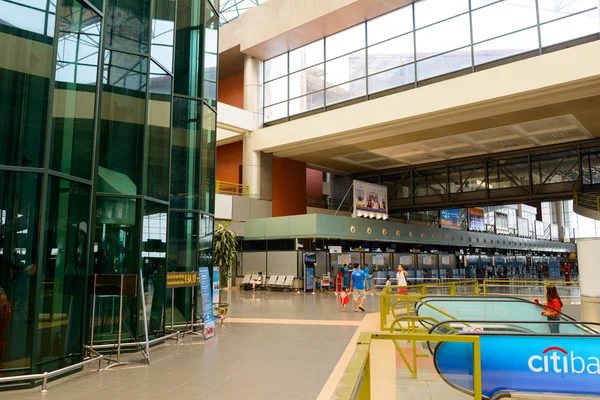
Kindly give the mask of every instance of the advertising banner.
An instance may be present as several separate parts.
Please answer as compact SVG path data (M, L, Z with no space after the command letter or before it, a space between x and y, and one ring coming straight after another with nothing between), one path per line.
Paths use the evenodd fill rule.
M508 214L497 212L495 214L495 225L496 233L499 234L509 234L509 229Z
M556 279L560 278L560 274L559 261L556 257L549 257L548 262L549 270L549 274L551 278L556 278Z
M212 296L212 300L213 304L218 304L220 301L220 267L213 267L213 277Z
M204 324L204 335L207 339L214 336L214 330L215 326L214 321L214 313L212 304L211 287L211 282L208 267L199 268L200 283L201 299L203 316Z
M459 229L461 228L460 219L460 209L449 209L445 210L440 210L440 224L442 228Z
M518 236L523 237L529 237L529 221L525 218L520 218L520 216L517 220Z
M485 231L484 215L485 213L484 209L480 208L468 208L469 224L469 230L478 231Z
M353 206L354 204L354 217L387 218L388 212L388 208L387 187L355 180L353 183L354 193Z
M480 336L481 351L482 395L490 399L501 390L532 392L546 392L580 394L600 394L600 340L591 337L537 336L497 336L484 334ZM435 367L445 381L455 388L473 392L473 351L471 343L453 343L445 342L438 346L435 355Z

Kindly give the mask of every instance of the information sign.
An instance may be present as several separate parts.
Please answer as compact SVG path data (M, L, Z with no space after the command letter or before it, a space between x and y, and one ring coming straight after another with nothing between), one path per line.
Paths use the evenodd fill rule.
M460 209L448 209L446 210L440 210L440 224L442 228L461 229L460 218Z
M212 300L213 304L218 304L220 301L220 267L213 267L213 275L212 296Z
M198 272L167 272L167 288L190 287L198 286L199 282Z

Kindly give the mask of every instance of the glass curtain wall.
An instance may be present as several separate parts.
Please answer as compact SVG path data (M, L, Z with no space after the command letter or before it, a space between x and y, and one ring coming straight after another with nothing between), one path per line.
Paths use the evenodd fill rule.
M422 0L266 61L264 67L264 122L268 123L317 110L321 111L341 103L351 104L366 99L413 88L430 83L551 51L577 39L577 43L599 38L600 22L597 0L558 1L554 0Z
M152 339L164 333L167 310L166 271L195 271L200 266L212 266L216 124L218 17L214 0L0 0L0 143L0 256L0 377L50 371L80 362L92 328L97 342L115 342L118 332L118 302L111 296L98 298L96 320L91 322L91 301L87 284L90 274L133 274L141 276L145 295L125 300L123 340L143 339L144 330L141 300L146 302L148 329ZM180 302L190 306L192 298L181 292ZM30 386L30 380L10 385Z

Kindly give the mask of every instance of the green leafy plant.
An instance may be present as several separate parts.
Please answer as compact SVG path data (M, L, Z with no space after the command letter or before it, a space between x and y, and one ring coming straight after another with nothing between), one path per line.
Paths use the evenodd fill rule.
M214 265L220 267L221 287L226 287L228 280L232 274L232 270L236 267L237 259L237 249L238 239L235 233L227 228L228 224L226 221L225 223L217 225L214 234L214 242L213 257Z

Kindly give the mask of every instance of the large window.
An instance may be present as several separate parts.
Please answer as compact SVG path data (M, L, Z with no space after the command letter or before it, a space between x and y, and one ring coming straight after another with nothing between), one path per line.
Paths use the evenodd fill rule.
M391 12L266 61L264 68L264 123L291 118L300 114L317 110L325 111L330 106L348 101L355 102L369 99L370 95L382 95L416 87L428 83L523 58L541 54L576 39L599 39L600 21L597 0L422 0Z

